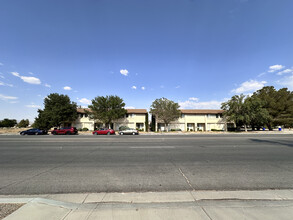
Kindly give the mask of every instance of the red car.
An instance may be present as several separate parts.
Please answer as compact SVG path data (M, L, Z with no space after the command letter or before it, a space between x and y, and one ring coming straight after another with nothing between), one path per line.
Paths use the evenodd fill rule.
M65 135L73 135L78 134L78 130L74 127L66 127L62 128L59 129L55 128L54 129L53 131L50 132L54 135L64 134Z
M115 131L113 129L103 128L99 128L98 130L94 131L93 130L93 135L108 135L115 134Z

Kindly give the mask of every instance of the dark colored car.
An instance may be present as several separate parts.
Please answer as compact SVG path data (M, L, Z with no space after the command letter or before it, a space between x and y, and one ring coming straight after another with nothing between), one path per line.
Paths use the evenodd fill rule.
M23 131L20 132L20 135L44 135L48 133L46 130L42 130L37 128L32 128L34 129L30 129Z
M62 128L59 129L55 128L53 128L55 129L51 131L51 134L56 135L74 135L78 134L78 130L74 127L66 127Z
M98 130L94 131L93 130L93 135L110 135L115 134L115 130L106 128L99 128Z

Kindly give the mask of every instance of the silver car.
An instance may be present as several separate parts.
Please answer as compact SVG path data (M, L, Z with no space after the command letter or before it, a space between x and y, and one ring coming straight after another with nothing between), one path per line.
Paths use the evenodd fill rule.
M126 128L126 129L119 131L119 135L138 135L139 134L138 130L130 128Z

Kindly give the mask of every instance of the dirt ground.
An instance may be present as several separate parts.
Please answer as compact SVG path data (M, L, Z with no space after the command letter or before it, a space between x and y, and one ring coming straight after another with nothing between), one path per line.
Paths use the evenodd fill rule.
M15 134L20 132L21 131L29 129L27 128L0 128L0 134L5 134L14 133Z
M7 204L3 203L5 204L0 204L0 220L4 218L12 213L22 206L24 204Z

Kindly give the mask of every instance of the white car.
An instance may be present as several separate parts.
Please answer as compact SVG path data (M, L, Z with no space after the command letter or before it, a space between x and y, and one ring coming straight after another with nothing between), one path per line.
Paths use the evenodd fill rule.
M119 135L138 135L139 134L138 130L130 128L126 128L126 129L119 131Z

